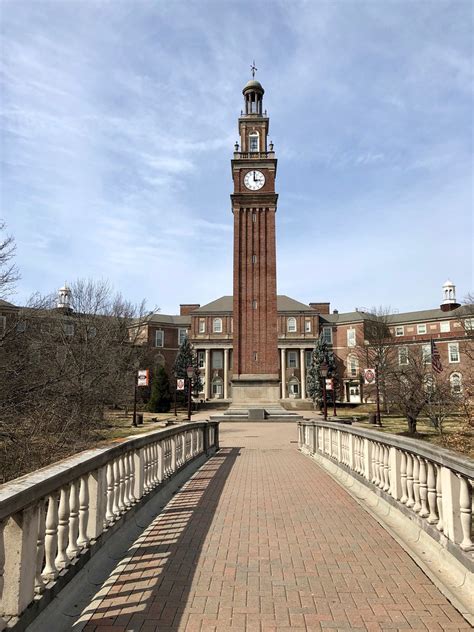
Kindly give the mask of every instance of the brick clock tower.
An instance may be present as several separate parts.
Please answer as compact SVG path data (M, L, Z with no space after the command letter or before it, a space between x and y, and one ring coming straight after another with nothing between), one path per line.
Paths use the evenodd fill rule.
M232 398L234 408L263 408L278 405L280 393L277 324L275 217L278 195L275 191L277 165L272 142L268 143L269 119L263 109L264 88L254 79L247 83L243 90L245 108L239 119L240 146L236 143L232 166L234 191L231 197L234 220L233 341L233 365Z

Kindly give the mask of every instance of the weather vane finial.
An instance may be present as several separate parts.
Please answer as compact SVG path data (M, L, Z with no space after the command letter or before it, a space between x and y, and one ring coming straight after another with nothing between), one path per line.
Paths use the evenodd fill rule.
M253 62L251 66L252 77L254 78L255 77L255 73L257 70L257 69L255 65L255 60L253 60Z

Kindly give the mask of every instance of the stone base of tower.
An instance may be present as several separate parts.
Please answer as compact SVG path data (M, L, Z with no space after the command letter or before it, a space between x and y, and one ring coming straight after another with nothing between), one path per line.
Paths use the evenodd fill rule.
M232 402L228 409L221 415L212 416L211 419L219 421L246 421L295 422L304 418L301 415L283 408L280 403L280 379L278 374L258 375L246 374L233 377L232 384Z

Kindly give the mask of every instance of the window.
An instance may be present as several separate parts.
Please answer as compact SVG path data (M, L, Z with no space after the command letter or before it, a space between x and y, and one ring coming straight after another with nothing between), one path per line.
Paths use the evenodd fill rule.
M16 329L17 333L23 333L27 330L26 329L27 326L25 321L19 321L16 326ZM1 330L1 326L0 324L0 328Z
M395 329L395 336L397 337L404 336L404 326L396 326Z
M470 332L474 331L474 318L469 318L464 320L464 326L465 330Z
M418 324L417 327L417 334L426 334L427 332L426 324Z
M212 351L212 369L222 369L223 367L223 351L219 350L220 351Z
M179 328L179 336L178 338L179 346L181 346L187 337L188 334L187 329L183 328Z
M165 366L165 358L160 352L157 356L156 360L157 366Z
M312 351L310 350L306 350L305 353L305 363L307 368L309 368L311 366L312 358Z
M444 333L449 332L450 332L450 321L442 321L440 324L440 332Z
M288 384L289 396L293 395L294 396L299 395L300 390L299 388L299 384L298 379L294 377L289 380Z
M95 338L97 334L97 330L96 327L92 326L88 326L90 327L87 327L87 336L90 338Z
M462 393L462 377L461 373L456 372L451 374L449 379L450 381L451 392L456 395L458 395Z
M252 307L255 311L257 308L257 302L258 301L254 300L252 302Z
M288 351L287 357L288 359L288 368L298 368L298 355L297 351Z
M5 332L6 328L6 316L0 316L0 332Z
M255 350L255 352L253 352L253 361L256 362L257 362L258 358L258 354Z
M348 329L347 332L347 345L350 347L355 347L356 345L356 330L354 329Z
M212 393L213 397L218 398L222 398L223 396L223 381L220 377L216 378L212 381Z
M163 347L164 345L164 331L162 330L156 330L155 333L155 347Z
M348 371L350 377L357 377L359 368L358 361L357 357L350 355L352 356L349 356L347 361Z
M252 152L258 152L259 150L259 134L256 132L252 132L249 136L249 151Z
M332 328L330 327L323 327L322 332L322 337L323 341L327 344L332 344Z
M252 215L252 219L253 223L256 223L257 219L257 216L255 212Z
M400 347L398 350L398 357L399 365L407 365L409 364L408 351L407 347Z
M74 324L70 323L63 323L63 329L64 335L69 336L73 336L74 334Z
M199 333L205 333L206 329L206 323L204 318L200 318L199 321L199 330L198 328Z
M449 363L456 363L460 361L459 347L459 343L449 343L448 346Z
M214 318L213 321L213 332L216 333L222 333L222 319L220 318Z
M252 256L252 262L254 265L257 261L257 257L254 253Z
M305 321L305 331L306 333L310 333L311 331L311 320L307 319Z
M205 351L200 351L202 350L198 351L198 367L201 369L205 367Z
M430 364L431 362L431 345L429 344L426 344L422 345L422 360L424 364Z
M297 318L291 317L287 319L287 331L291 333L293 333L297 331L296 319Z
M430 375L425 375L423 379L423 386L424 390L428 393L433 393L435 389L435 379L434 381L433 375L429 374Z

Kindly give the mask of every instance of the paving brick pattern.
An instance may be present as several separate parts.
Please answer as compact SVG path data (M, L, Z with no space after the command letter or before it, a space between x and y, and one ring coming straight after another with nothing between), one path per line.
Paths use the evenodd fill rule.
M128 561L124 561L104 585L87 611L89 620L84 630L106 632L185 630L189 632L233 630L267 632L278 630L458 630L471 628L404 551L354 500L313 462L297 452L295 426L287 424L228 424L221 427L221 450L177 494L136 543Z

